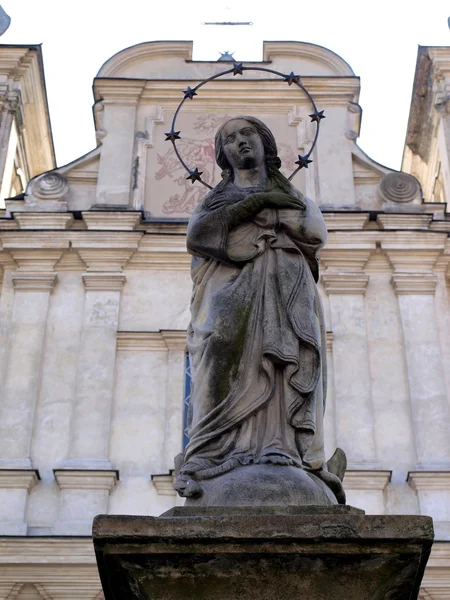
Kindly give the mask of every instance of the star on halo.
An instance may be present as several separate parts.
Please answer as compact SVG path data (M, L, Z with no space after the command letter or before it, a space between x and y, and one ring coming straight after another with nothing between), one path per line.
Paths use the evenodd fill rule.
M181 139L180 135L180 131L174 131L173 128L170 132L163 134L167 136L166 137L165 141L169 141L174 142L174 140L179 139Z
M194 181L201 181L201 176L203 173L204 172L199 172L197 166L193 171L191 170L189 171L190 175L185 179L193 181L191 182L194 183L196 182Z
M193 90L189 85L186 90L183 91L185 100L186 99L188 98L190 99L194 99L192 98L196 95L198 95L195 91L195 87Z
M243 63L241 62L233 62L233 76L238 75L243 75Z
M298 156L299 161L295 161L295 165L296 163L298 165L300 169L303 168L308 168L308 165L314 161L310 160L306 157L299 155Z
M289 87L290 85L291 87L292 83L299 83L299 76L294 74L294 72L290 71L292 72L288 75L284 77L284 81L288 83Z
M323 114L324 112L324 110L320 111L314 110L316 111L308 116L311 117L311 122L316 122L318 123L323 119L327 117Z

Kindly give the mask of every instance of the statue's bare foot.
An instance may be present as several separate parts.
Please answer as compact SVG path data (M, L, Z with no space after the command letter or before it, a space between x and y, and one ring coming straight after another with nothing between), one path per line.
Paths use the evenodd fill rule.
M260 463L265 464L281 465L290 466L294 465L293 460L288 457L284 455L278 454L267 454L269 455L262 456L259 461Z

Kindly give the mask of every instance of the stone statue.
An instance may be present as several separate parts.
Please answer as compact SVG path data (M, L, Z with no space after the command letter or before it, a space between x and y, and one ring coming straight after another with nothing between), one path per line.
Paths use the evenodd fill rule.
M323 311L316 283L318 279L317 253L326 241L326 225L316 204L301 194L279 171L281 165L274 136L265 124L251 116L232 118L220 127L215 138L216 161L223 170L221 182L204 198L191 217L187 235L187 249L193 255L192 268L193 290L188 340L193 382L188 421L190 440L183 455L177 456L175 489L187 499L186 505L238 505L327 504L346 503L341 481L345 467L345 454L338 449L327 465L324 455L323 423L326 385L326 344Z

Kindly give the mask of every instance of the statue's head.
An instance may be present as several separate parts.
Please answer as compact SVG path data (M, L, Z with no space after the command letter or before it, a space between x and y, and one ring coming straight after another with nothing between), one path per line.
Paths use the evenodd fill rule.
M217 163L225 172L237 169L249 169L265 164L269 174L274 169L278 170L281 165L274 136L267 126L255 117L245 116L240 116L231 119L220 126L215 137L215 150Z

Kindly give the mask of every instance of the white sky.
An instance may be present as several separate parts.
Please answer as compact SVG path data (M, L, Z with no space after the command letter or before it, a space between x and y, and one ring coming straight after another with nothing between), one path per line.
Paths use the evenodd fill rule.
M450 12L450 2L443 0L380 0L370 3L364 0L316 0L304 1L225 0L221 2L198 0L75 0L0 0L1 5L12 18L10 29L0 38L2 44L43 44L44 63L57 161L60 166L87 152L95 146L92 112L92 81L103 62L121 49L141 42L153 40L194 40L194 60L217 60L221 51L230 50L238 60L262 60L262 40L295 40L316 43L331 49L343 57L361 78L362 90L360 100L363 112L360 146L373 159L395 169L400 169L418 45L450 46L450 32L447 22ZM206 21L236 21L253 21L253 27L210 27L201 25Z

